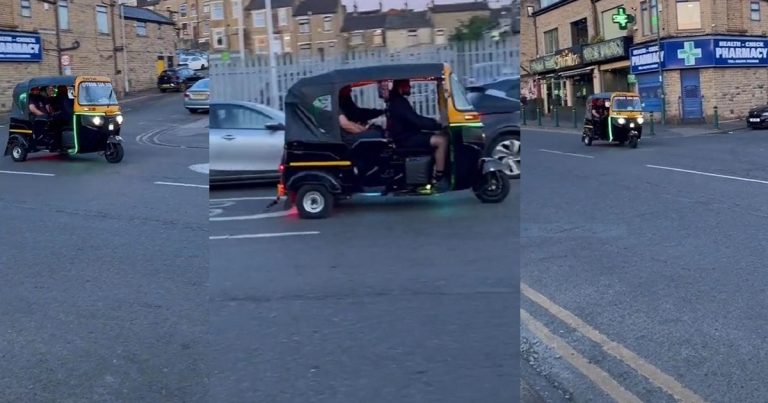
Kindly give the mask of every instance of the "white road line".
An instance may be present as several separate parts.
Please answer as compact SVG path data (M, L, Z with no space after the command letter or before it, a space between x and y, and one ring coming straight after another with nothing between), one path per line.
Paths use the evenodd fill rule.
M764 184L768 184L768 181L755 179L732 176L716 174L698 171L682 169L670 167L651 165L645 165L650 168L667 170L679 172L689 173L720 178L738 180L747 182L751 182Z
M182 183L162 182L154 182L154 184L162 185L177 186L188 187L209 188L209 186L207 185L202 185L192 184Z
M273 200L277 197L274 196L268 197L264 196L266 197L249 197L231 198L215 199L211 199L208 201L213 202L222 202L235 201L256 200Z
M580 154L564 152L552 150L543 149L539 149L539 151L556 154L573 156L585 158L594 158L594 156Z
M280 237L289 236L312 235L317 235L321 233L317 231L308 231L306 232L297 232L275 233L246 234L238 235L211 236L210 235L209 240L236 239L263 238Z
M199 164L195 164L191 165L187 168L198 173L209 175L209 163L201 163Z
M230 221L253 220L258 219L278 217L291 215L296 214L296 210L297 209L293 208L289 210L258 214L246 216L219 217L209 218L209 221Z
M639 398L625 389L607 373L592 363L570 346L561 338L553 334L541 323L536 320L527 312L521 309L521 320L541 341L548 345L566 360L591 380L599 387L618 402L643 402Z
M13 174L25 175L42 176L47 176L51 177L56 175L54 174L44 173L28 172L12 171L8 171L0 170L0 173Z
M678 401L691 402L704 402L704 399L685 387L675 379L660 370L620 344L611 340L570 312L559 306L524 283L520 283L520 287L523 294L571 327L600 345L604 351L614 356L664 390L675 397Z

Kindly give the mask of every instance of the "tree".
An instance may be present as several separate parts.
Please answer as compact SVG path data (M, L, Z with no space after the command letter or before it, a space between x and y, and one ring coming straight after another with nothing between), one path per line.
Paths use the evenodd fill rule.
M496 25L496 22L487 17L479 16L473 16L468 21L464 21L456 28L455 32L451 35L450 40L454 42L475 41L481 40L486 32L491 29Z

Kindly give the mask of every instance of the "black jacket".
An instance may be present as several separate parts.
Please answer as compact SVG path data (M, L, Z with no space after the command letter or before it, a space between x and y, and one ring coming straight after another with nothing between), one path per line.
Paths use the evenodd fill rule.
M442 129L442 125L436 120L419 115L408 100L404 97L396 92L392 92L389 99L387 118L387 130L391 138L397 143L401 142L405 137L419 134L423 130L438 130Z

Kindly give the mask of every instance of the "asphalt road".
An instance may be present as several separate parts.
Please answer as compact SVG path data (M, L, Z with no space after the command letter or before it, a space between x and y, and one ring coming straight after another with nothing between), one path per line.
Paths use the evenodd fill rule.
M326 220L298 220L294 210L282 210L282 204L263 216L264 208L275 195L274 187L211 190L211 364L210 397L212 401L285 402L443 402L510 402L518 400L518 292L519 181L513 181L513 191L502 205L482 205L469 191L430 198L362 198L348 201Z
M145 97L123 104L125 119L123 132L126 154L122 164L110 164L97 154L63 158L33 153L25 163L14 163L8 156L0 160L0 245L0 402L78 401L189 402L204 400L207 376L204 337L207 327L208 223L206 219L207 177L190 169L190 165L207 162L207 133L198 120L208 121L206 115L190 116L183 108L181 94L164 94ZM7 127L2 127L2 145L6 143ZM161 143L193 147L185 148L156 145Z
M768 339L766 335L768 298L766 264L768 237L768 164L765 157L768 146L768 131L740 131L729 134L645 139L637 149L597 144L589 148L580 143L580 135L526 130L526 173L521 188L522 346L526 379L549 402L569 401L580 402L629 401L674 402L673 394L687 401L736 402L765 401L768 394Z

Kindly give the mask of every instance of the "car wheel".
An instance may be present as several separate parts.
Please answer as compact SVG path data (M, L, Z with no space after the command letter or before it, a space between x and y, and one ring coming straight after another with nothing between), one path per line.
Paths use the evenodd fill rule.
M192 114L196 114L198 111L197 109L189 108L185 108Z
M494 139L490 146L490 157L498 160L503 163L505 167L504 172L510 179L519 179L521 175L521 158L520 160L521 144L519 134L501 134Z
M325 186L317 185L306 185L300 188L296 196L296 204L300 219L315 219L326 218L330 215L334 202L334 198Z

